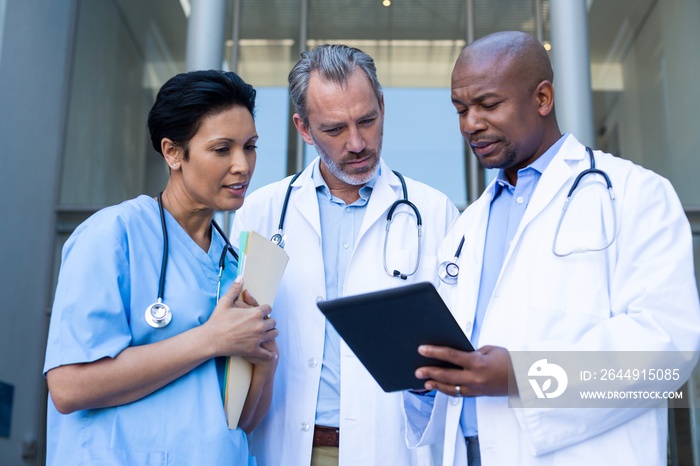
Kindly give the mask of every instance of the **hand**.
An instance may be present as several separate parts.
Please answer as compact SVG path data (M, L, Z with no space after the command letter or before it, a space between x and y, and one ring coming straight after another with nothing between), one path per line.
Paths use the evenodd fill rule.
M429 390L436 389L450 396L503 396L508 395L508 382L509 372L512 372L512 365L508 351L503 347L485 346L473 352L466 352L447 347L421 345L417 351L424 356L450 362L460 367L460 369L452 369L428 366L418 368L415 374L418 379L427 379L424 386ZM459 392L454 388L459 385Z
M277 357L276 346L265 345L266 342L273 342L278 335L275 320L270 317L271 308L267 305L258 305L254 298L247 292L240 293L244 284L240 281L235 281L227 293L222 296L210 318L204 325L210 333L209 340L214 346L214 356L242 356L246 358L261 361L268 361L273 360Z
M274 369L276 368L279 358L279 349L276 340L272 339L261 343L261 348L273 354L273 359L265 359L254 357L246 357L247 360L253 364L262 368L269 366L269 368Z

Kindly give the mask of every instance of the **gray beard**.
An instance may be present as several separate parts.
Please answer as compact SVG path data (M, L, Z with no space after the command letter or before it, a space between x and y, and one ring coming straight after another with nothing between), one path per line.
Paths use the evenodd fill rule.
M359 186L365 184L375 177L378 171L380 157L375 158L375 164L366 171L362 173L354 174L349 174L343 171L339 165L333 161L331 157L314 141L314 146L321 159L322 163L326 166L332 175L343 182L353 186ZM378 153L381 153L381 142Z

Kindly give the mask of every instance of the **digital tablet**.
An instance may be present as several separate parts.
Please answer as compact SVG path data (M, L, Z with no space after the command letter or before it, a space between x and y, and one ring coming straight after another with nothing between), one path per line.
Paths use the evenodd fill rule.
M395 288L320 302L316 304L347 344L385 392L423 388L424 381L415 378L414 373L417 368L425 366L456 367L451 363L421 356L417 351L419 345L426 344L446 346L465 351L473 351L472 345L431 283L423 282Z

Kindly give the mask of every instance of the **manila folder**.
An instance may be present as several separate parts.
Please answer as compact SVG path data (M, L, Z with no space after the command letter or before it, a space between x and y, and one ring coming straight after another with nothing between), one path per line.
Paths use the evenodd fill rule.
M248 290L253 297L261 304L273 305L276 293L289 259L287 253L280 247L253 231L241 232L241 243L239 265L243 264L239 274L243 276L243 289ZM252 377L252 364L241 356L234 356L227 359L224 401L228 425L231 430L237 428L241 413L245 402Z

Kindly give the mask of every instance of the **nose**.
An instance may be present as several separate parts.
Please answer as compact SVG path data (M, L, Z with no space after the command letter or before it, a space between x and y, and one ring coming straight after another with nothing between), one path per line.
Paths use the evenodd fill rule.
M244 174L248 174L250 170L250 165L247 157L242 149L233 151L231 163L230 168L230 172L235 174L238 173Z
M357 126L349 127L348 135L348 139L346 141L346 147L349 152L358 153L362 151L366 147L366 143L361 131Z
M486 127L485 123L479 112L475 108L471 108L460 116L460 123L462 131L464 135L470 135L481 130L484 130Z

